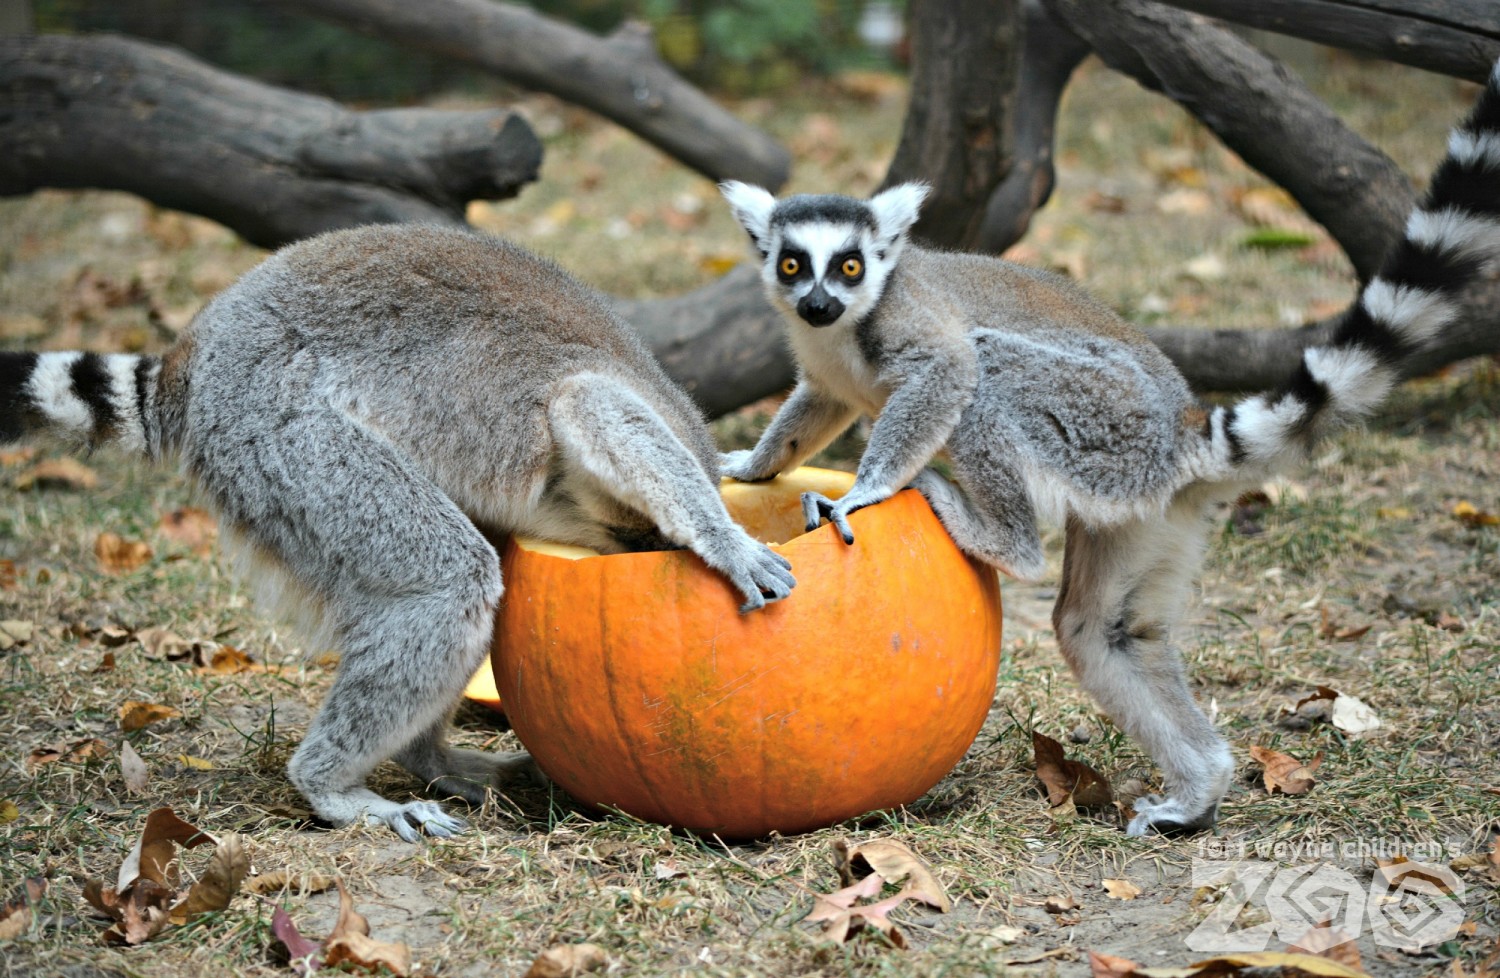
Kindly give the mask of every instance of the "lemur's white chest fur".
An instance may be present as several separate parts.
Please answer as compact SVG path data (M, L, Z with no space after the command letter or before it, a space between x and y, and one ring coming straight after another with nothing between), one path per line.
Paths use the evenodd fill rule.
M872 417L879 414L889 394L861 350L852 324L841 322L828 327L816 328L799 323L788 335L797 362L805 373L822 387L852 406L857 407Z

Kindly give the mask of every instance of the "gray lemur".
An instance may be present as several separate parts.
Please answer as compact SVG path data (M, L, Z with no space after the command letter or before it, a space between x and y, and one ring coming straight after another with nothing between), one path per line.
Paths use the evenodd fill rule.
M611 553L682 545L724 576L751 610L787 596L794 584L787 561L731 522L718 493L718 452L699 412L602 297L555 266L503 241L463 230L418 226L374 226L307 239L276 253L210 302L165 356L0 353L0 444L32 433L57 435L90 447L111 442L154 459L175 453L217 510L223 532L278 597L308 614L342 655L337 678L289 765L289 776L324 820L384 822L406 839L454 834L465 826L434 802L396 803L364 787L376 763L391 757L438 793L480 803L492 781L529 763L525 754L495 755L446 747L446 725L465 683L487 654L502 581L496 551L484 534L514 532Z
M851 491L837 501L806 493L803 502L810 530L827 518L851 544L848 514L909 486L920 489L962 550L1008 574L1032 580L1045 571L1037 526L1038 516L1066 522L1066 549L1053 621L1060 648L1085 690L1161 767L1166 793L1138 800L1128 832L1199 830L1212 826L1234 770L1229 747L1194 702L1173 636L1206 547L1213 506L1304 458L1316 439L1374 409L1392 387L1402 358L1435 342L1456 313L1452 295L1500 258L1500 69L1499 65L1467 121L1450 138L1449 152L1379 275L1369 281L1326 345L1308 349L1286 387L1226 407L1200 408L1174 365L1136 329L1064 279L990 257L929 251L905 241L926 190L918 184L898 185L866 201L831 195L774 198L762 189L731 182L720 188L760 254L768 296L784 315L800 377L755 448L725 455L724 474L746 482L769 479L814 455L861 414L876 418ZM945 449L957 487L923 466Z

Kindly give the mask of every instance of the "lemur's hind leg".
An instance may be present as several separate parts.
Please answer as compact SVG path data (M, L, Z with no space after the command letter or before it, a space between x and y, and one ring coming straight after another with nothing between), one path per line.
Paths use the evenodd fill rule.
M1046 569L1035 513L1026 486L1019 473L1004 459L1005 449L990 451L986 446L977 460L956 444L950 460L962 490L930 468L919 473L909 486L921 492L958 547L971 556L1019 580L1032 581L1042 578Z
M1069 518L1062 584L1053 617L1058 643L1073 672L1102 709L1148 752L1163 773L1165 796L1148 796L1135 803L1136 815L1126 829L1130 835L1185 832L1211 828L1234 769L1229 747L1193 699L1181 653L1170 636L1181 617L1205 547L1208 526L1203 501L1177 500L1163 518L1092 530L1075 517Z
M502 590L497 553L449 498L397 449L336 410L315 410L289 420L252 450L189 459L204 485L234 523L248 528L256 545L278 558L290 575L314 598L341 653L338 675L289 766L290 778L324 820L342 826L361 818L386 824L410 842L422 833L449 836L466 827L433 801L393 802L364 787L366 777L381 760L397 757L425 782L455 791L448 778L464 783L489 780L513 765L507 756L485 760L471 752L451 752L443 743L443 727L467 680L488 652L495 609Z

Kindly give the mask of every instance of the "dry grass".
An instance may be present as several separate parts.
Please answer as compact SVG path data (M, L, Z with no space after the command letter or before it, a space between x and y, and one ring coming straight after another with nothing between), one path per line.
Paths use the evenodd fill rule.
M1126 840L1114 816L1049 817L1030 768L1030 731L1091 734L1069 750L1116 781L1153 778L1149 762L1081 697L1057 657L1047 622L1049 587L1007 587L1006 649L992 717L959 768L912 807L793 838L730 847L617 817L593 818L545 789L516 790L472 815L476 831L459 840L409 847L382 830L317 830L281 770L332 673L248 605L239 584L156 530L160 515L192 501L180 478L104 453L88 461L102 479L95 491L13 491L22 462L0 468L0 557L16 563L16 587L0 591L0 618L35 622L35 639L0 656L0 798L19 813L0 829L0 881L47 872L54 882L34 929L0 949L0 975L288 974L268 930L272 905L285 905L312 935L327 933L337 904L331 894L241 897L228 909L134 951L103 949L78 893L84 878L111 879L149 810L165 803L210 832L248 832L255 868L342 874L380 937L409 940L421 969L443 975L516 973L552 942L593 941L609 949L613 974L862 975L1001 974L1016 960L1032 971L1084 974L1089 948L1172 966L1200 959L1182 943L1208 910L1186 874L1205 840ZM1500 680L1500 532L1456 520L1457 501L1500 512L1500 375L1482 365L1406 386L1366 431L1350 433L1279 491L1250 538L1227 528L1209 560L1195 634L1186 639L1202 699L1212 701L1244 767L1224 810L1217 844L1436 841L1464 853L1487 847L1500 819L1495 683ZM1175 108L1094 67L1074 86L1065 112L1060 191L1021 249L1026 259L1080 269L1097 292L1137 316L1241 325L1278 324L1347 300L1348 269L1325 248L1264 254L1236 247L1246 228L1229 203L1234 191L1264 185ZM181 315L260 257L213 227L112 194L46 194L0 203L0 328L30 348L159 349ZM550 254L600 287L627 294L666 294L705 281L744 245L709 184L614 130L540 99L530 105L550 144L543 182L515 202L477 211L480 222ZM899 913L914 949L898 953L870 940L830 950L800 921L814 891L836 887L830 842L892 834L927 856L957 901L952 914ZM740 106L793 145L800 163L793 189L871 190L894 146L903 96L817 85L782 102ZM1418 73L1304 52L1318 87L1367 134L1419 176L1439 156L1443 131L1467 102L1464 86ZM184 637L233 644L281 671L213 677L123 644L106 673L97 628L164 626ZM1360 943L1372 974L1435 973L1494 944L1500 909L1493 887L1472 876L1464 909L1475 930L1424 958ZM1323 723L1300 731L1277 724L1280 708L1322 682L1361 697L1386 721L1381 731L1352 738ZM1319 787L1301 799L1266 795L1244 752L1254 743L1324 759ZM145 795L128 795L117 762L119 704L129 699L172 704L183 716L127 736L152 770ZM101 573L92 546L102 529L151 542L155 558L125 575ZM106 759L26 768L33 748L95 737L109 744ZM470 745L515 747L475 709L462 714L458 740ZM1159 199L1178 189L1203 190L1211 206L1203 213L1163 213ZM98 282L140 285L167 316L159 325L143 300L99 298ZM1222 279L1186 278L1183 263L1208 253L1224 260ZM753 413L718 425L725 443L744 443L761 421ZM1145 892L1130 903L1106 898L1099 881L1125 876ZM394 769L378 771L376 789L403 797L419 787ZM1071 894L1082 909L1059 918L1040 903ZM1089 208L1091 190L1121 198L1122 214ZM1371 863L1346 864L1365 883Z

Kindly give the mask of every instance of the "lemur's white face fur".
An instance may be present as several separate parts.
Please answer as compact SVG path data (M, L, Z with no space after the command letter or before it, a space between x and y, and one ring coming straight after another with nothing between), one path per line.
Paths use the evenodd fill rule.
M772 300L814 328L857 323L875 306L929 188L919 183L900 184L865 201L840 195L797 195L778 201L766 190L738 182L727 182L720 187L737 220L746 229L763 259L762 276Z

